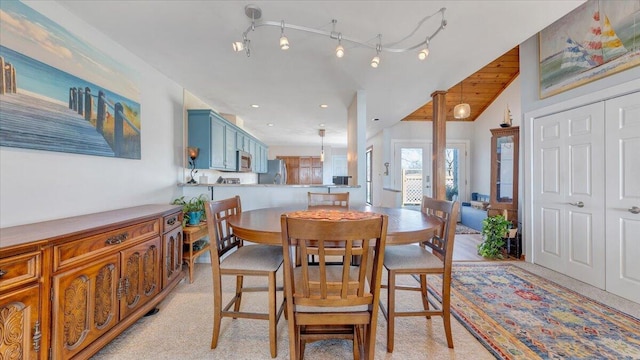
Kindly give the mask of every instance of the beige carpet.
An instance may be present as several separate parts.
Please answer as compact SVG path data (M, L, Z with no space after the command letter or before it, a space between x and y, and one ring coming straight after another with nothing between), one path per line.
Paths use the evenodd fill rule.
M95 359L270 359L267 321L239 319L234 320L226 318L222 320L222 328L218 349L210 349L212 325L212 290L210 266L206 264L196 264L195 281L192 285L184 280L169 297L159 305L160 312L154 316L141 319L97 354ZM435 317L428 321L423 318L403 318L397 320L395 350L392 354L386 353L386 322L381 314L377 326L376 359L493 359L492 355L463 327L452 316L452 329L455 349L447 349L441 318ZM516 262L520 266L548 277L557 282L622 310L636 317L640 316L640 306L576 281L568 281L566 277L534 265ZM352 357L351 342L337 340L317 342L307 345L305 359L348 359ZM288 338L286 320L282 317L278 325L278 359L288 359ZM243 308L262 310L266 307L260 294L248 294L243 301ZM403 308L421 306L417 292L396 299ZM224 285L225 299L229 299L232 292L232 278L227 278ZM247 282L256 280L247 277ZM404 281L412 282L408 276Z

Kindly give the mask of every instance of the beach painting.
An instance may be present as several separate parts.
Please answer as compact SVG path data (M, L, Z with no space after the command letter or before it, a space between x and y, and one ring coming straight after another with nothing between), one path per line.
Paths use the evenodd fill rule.
M19 1L0 1L0 97L0 146L133 159L141 159L141 129L138 81L136 74L132 70L41 14Z
M603 0L589 0L539 33L539 49L540 99L548 97L639 65L640 61L640 0L613 1Z

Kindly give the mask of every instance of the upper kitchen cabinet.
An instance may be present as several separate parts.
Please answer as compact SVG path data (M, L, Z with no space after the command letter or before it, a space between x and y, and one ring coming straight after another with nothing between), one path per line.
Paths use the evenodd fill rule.
M253 164L266 164L267 147L235 125L229 122L216 112L208 109L199 109L197 110L188 110L188 146L200 148L199 156L195 161L195 167L202 169L213 169L225 171L238 171L237 151L251 152L253 159ZM266 172L266 167L253 165L252 172ZM262 147L265 151L256 151L257 147Z

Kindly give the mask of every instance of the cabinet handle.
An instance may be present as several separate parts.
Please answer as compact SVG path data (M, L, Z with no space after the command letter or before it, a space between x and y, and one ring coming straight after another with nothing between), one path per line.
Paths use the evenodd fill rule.
M40 343L42 335L40 329L40 324L39 320L36 322L34 326L34 331L32 339L33 341L33 346L35 353L39 352L40 348Z
M176 223L177 219L178 218L174 217L172 218L167 221L168 225L174 225Z
M0 277L5 276L3 275L7 274L7 271L1 270L0 268Z
M575 206L579 208L583 208L584 207L584 203L581 201L579 201L575 203L569 203L569 205Z
M627 210L629 211L629 212L633 214L640 214L640 207L634 206L633 206Z
M105 241L106 245L114 245L119 244L126 240L128 237L128 233L123 233L109 238Z

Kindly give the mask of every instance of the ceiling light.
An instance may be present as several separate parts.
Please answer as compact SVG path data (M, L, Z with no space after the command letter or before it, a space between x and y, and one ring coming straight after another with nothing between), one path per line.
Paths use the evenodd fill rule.
M332 31L328 31L299 25L289 24L285 24L284 20L278 21L280 22L263 20L256 22L261 19L262 10L255 5L247 5L244 12L251 21L251 25L242 33L243 39L242 44L248 56L250 56L249 41L247 35L258 28L265 26L277 26L281 28L280 47L283 51L289 48L289 42L284 33L285 28L292 30L301 31L338 40L338 45L335 50L336 56L340 58L344 56L345 50L341 43L343 41L349 42L358 45L357 47L362 47L376 50L376 56L371 62L371 67L376 67L379 65L381 52L388 52L399 53L413 51L425 46L419 53L419 58L422 60L428 56L429 50L428 51L429 42L442 30L446 27L447 21L444 15L447 8L442 8L430 15L426 16L418 22L413 31L403 38L391 44L383 46L380 41L374 45L369 41L361 40L345 36L340 32L335 32L335 26L338 20L332 20L333 26ZM396 46L414 35L422 26L425 22L437 14L441 15L440 24L434 32L424 38L425 40L415 45L402 48ZM234 43L234 50L239 51L237 46ZM381 35L377 35L379 40Z
M269 127L273 127L275 125L272 123L267 123L268 128Z
M253 108L258 108L261 107L257 104L251 104L250 106Z
M463 82L460 83L461 91L461 99L459 104L454 107L454 118L459 119L464 119L470 116L470 105L466 103L463 103Z
M324 123L320 123L319 125L320 127L324 127L326 125Z
M328 105L326 104L320 104L320 108L328 108Z
M282 50L286 50L289 49L289 45L288 38L284 35L284 31L285 25L283 20L281 23L281 36L279 41L280 47Z

